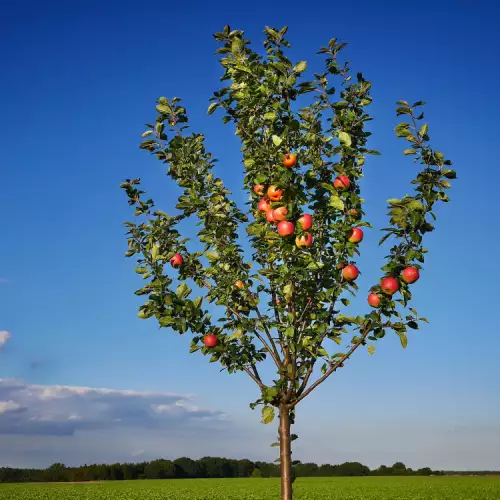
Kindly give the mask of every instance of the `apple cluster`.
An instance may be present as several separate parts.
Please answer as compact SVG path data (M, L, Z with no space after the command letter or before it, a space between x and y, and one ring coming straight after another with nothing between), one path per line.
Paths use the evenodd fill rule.
M342 263L338 265L342 270L342 276L344 280L351 282L356 280L359 275L359 269L353 264ZM348 176L344 175L340 175L333 181L333 187L341 191L347 190L351 187L351 182ZM353 227L347 234L347 238L348 242L356 244L360 243L363 239L364 235L362 229L358 227ZM353 219L358 219L362 216L359 211L355 209L350 209L347 213L348 216Z
M381 279L380 284L381 289L384 294L391 297L393 295L399 290L400 286L398 279L392 276L387 276ZM411 266L404 269L401 274L400 279L406 283L411 284L415 282L419 279L419 270L416 268ZM368 304L373 307L376 308L380 307L383 298L377 293L370 293L368 296Z
M266 189L265 185L261 184L256 184L253 189L256 195L261 197L257 205L257 210L263 214L271 225L276 226L277 231L280 236L285 238L291 236L295 233L295 223L288 220L288 210L286 206L273 206L272 203L277 203L281 202L285 191L275 185L271 185ZM310 247L313 242L312 234L306 231L311 229L314 220L310 214L302 214L296 221L302 230L306 232L296 236L295 242L298 247ZM296 163L296 154L286 154L283 159L284 166L291 169Z

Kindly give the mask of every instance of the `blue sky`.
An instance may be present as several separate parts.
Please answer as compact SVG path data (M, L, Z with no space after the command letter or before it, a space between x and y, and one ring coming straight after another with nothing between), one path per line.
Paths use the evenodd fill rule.
M333 462L356 459L371 466L403 460L410 466L500 469L500 365L496 360L500 328L494 316L498 299L498 184L500 177L495 151L497 118L500 108L496 93L500 44L496 26L499 10L494 2L422 1L417 4L396 2L316 3L280 3L190 2L164 2L157 5L126 1L38 2L5 5L0 16L0 55L3 68L0 89L2 99L0 165L2 192L0 199L0 331L10 333L0 350L0 379L0 389L0 464L44 465L60 459L68 463L209 454L274 459L274 427L259 425L259 415L247 408L257 391L242 375L229 377L202 357L188 354L188 339L136 318L138 281L132 261L123 258L126 243L121 223L131 216L119 185L123 178L139 176L168 211L175 193L155 160L137 148L144 124L152 119L157 96L182 96L194 130L207 134L207 144L220 161L216 167L240 204L247 200L241 189L242 168L238 143L231 128L221 124L219 115L206 116L209 96L218 88L221 72L212 35L227 23L244 31L257 44L262 42L264 25L288 26L293 60L307 60L312 71L322 68L316 50L333 36L349 42L345 54L373 85L372 145L384 154L368 161L362 187L371 219L377 229L385 225L385 200L409 192L415 167L401 155L402 144L393 137L395 100L427 100L426 115L433 144L453 160L459 176L451 191L452 203L439 207L437 229L425 242L430 251L422 278L414 287L414 306L432 322L410 338L408 350L402 351L397 338L384 338L372 359L362 352L299 407L295 459ZM379 232L371 230L362 243L360 288L365 291L377 279L385 250L377 247ZM199 415L192 425L175 410L163 411L162 424L152 426L146 410L153 392L158 403L185 400ZM9 425L13 413L53 420L51 426ZM91 405L96 388L106 388L111 395L106 415ZM77 406L91 424L59 425L58 414L70 416ZM73 400L88 395L85 411ZM124 390L136 391L132 405L125 394ZM365 311L364 294L355 305Z

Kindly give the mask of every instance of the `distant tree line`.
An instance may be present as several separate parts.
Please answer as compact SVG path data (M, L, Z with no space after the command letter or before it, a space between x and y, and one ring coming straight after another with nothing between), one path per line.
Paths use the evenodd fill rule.
M255 462L246 459L238 460L216 457L206 457L196 460L184 457L173 460L159 459L148 462L134 463L97 464L74 467L67 467L63 464L57 463L46 469L40 469L0 468L0 482L53 482L119 480L152 479L215 478L254 477L280 477L280 467L277 463ZM297 477L360 476L427 475L443 475L444 471L434 471L427 467L416 470L406 467L403 463L398 462L391 466L382 465L377 469L371 470L366 466L358 462L347 462L338 465L307 463L296 462L294 466L294 472Z

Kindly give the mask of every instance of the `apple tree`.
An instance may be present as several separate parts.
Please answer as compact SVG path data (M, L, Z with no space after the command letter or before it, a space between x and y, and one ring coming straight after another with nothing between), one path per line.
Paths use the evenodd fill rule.
M139 318L155 318L161 327L191 336L190 352L204 355L230 373L244 371L258 387L258 398L250 407L262 406L262 423L269 424L277 416L280 454L282 499L292 499L291 442L297 437L290 433L297 405L350 359L356 350L366 348L373 355L376 343L391 331L399 336L403 349L407 344L407 333L424 321L411 306L411 284L419 278L427 251L423 246L423 235L434 230L436 203L449 201L446 193L455 174L442 153L430 147L428 127L421 111L424 102L398 101L396 112L404 120L395 127L396 136L405 141L404 155L412 157L417 167L413 194L388 200L388 224L379 243L391 243L379 281L367 291L367 311L351 313L348 296L358 291L356 262L365 229L372 227L365 217L359 183L368 156L380 153L367 147L371 83L360 73L353 75L349 63L339 59L346 44L334 38L317 52L324 58L324 70L305 80L306 61L292 62L287 56L286 26L280 30L266 27L263 54L253 50L243 31L226 28L216 34L223 86L213 94L207 113L222 112L222 121L232 125L242 144L243 186L250 196L246 207L237 207L222 179L214 174L215 159L206 148L204 135L189 131L187 113L179 98L158 98L154 123L148 124L140 146L166 165L166 174L182 189L173 214L164 213L141 187L139 179L128 179L122 184L137 221L127 222L128 256L138 256L137 273L141 275L145 285L135 292L145 300L139 311ZM192 216L198 221L197 244L182 236L179 225ZM271 381L262 376L261 363L271 363L277 372Z

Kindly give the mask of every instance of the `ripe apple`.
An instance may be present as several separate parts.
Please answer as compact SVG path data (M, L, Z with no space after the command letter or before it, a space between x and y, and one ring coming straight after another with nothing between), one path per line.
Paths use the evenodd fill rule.
M294 154L287 154L284 156L283 163L285 167L289 168L293 167L296 162L296 155Z
M348 177L344 175L342 175L337 177L334 181L333 186L337 189L348 189L350 186L350 181Z
M309 214L303 214L298 220L297 222L301 225L302 229L307 231L308 230L312 227L313 219L311 215Z
M358 243L362 241L363 239L363 232L361 228L355 227L349 231L347 235L348 241L354 243Z
M356 209L350 209L347 213L347 215L353 219L358 220L361 218L361 213Z
M283 195L284 191L283 189L279 189L276 185L272 185L268 188L267 192L267 196L273 201L280 201Z
M268 202L265 198L261 198L257 206L257 209L262 212L267 212L272 209L271 208L270 204Z
M402 278L406 283L411 284L415 282L419 279L419 271L417 268L413 267L407 267L407 268L403 270L402 275L401 273Z
M378 294L374 293L370 293L368 296L368 304L371 306L376 308L379 307L380 303L381 303L381 299Z
M286 207L279 207L275 209L274 209L272 213L273 217L276 221L281 221L285 220L288 213L288 211Z
M342 273L344 278L348 281L355 281L359 274L359 272L358 268L354 265L348 265L343 269Z
M213 347L217 344L218 340L216 335L212 334L208 334L210 335L206 335L203 340L205 346L208 347Z
M172 267L177 268L181 266L184 262L184 260L181 254L180 253L176 253L170 260Z
M313 238L311 234L309 233L305 233L301 235L296 237L296 245L299 247L309 247L311 246L313 242Z
M399 284L397 280L393 277L386 277L381 280L381 287L383 292L388 295L392 295L396 292L397 292L399 288Z
M283 237L289 236L290 235L294 233L295 227L293 223L289 221L282 221L278 223L277 230L279 235Z
M276 221L273 214L274 214L274 210L270 209L266 212L266 218L272 225L276 225L278 221Z
M262 184L258 184L254 185L254 189L253 187L255 193L260 196L263 196L265 191L265 186Z
M242 289L244 289L244 284L242 280L237 280L235 283L235 287L241 290Z

